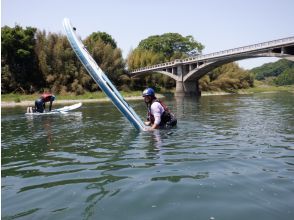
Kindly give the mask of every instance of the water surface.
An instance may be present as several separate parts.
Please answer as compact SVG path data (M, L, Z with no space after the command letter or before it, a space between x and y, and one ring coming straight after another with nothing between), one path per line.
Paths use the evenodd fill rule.
M231 220L266 219L293 220L294 214L294 93L273 93L267 94L218 96L184 99L169 98L163 101L176 113L178 120L177 129L138 133L111 103L101 103L85 104L77 111L67 114L28 117L24 115L25 107L2 108L1 129L2 188L1 197L2 219L126 219L130 220L159 219L216 219ZM129 102L141 118L145 118L145 107L142 101Z

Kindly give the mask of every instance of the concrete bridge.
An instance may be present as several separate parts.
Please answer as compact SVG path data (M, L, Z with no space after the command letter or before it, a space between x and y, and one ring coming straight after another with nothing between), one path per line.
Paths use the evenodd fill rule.
M176 96L191 96L195 95L197 96L201 95L199 88L198 80L205 75L214 69L225 64L232 62L250 58L265 57L276 57L288 59L294 61L294 37L285 38L246 46L203 55L199 55L194 57L190 57L185 59L179 59L169 62L154 65L133 70L130 74L132 77L143 74L152 73L162 73L176 80Z

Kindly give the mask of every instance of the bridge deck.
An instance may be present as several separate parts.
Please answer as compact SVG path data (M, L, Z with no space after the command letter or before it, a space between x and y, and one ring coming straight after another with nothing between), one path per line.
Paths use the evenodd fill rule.
M253 54L265 52L268 50L271 50L276 48L290 46L294 45L294 37L290 37L286 38L260 43L247 46L230 49L217 52L211 53L204 55L199 55L194 57L190 57L185 59L179 59L169 62L154 65L140 68L131 71L131 74L141 73L145 72L149 72L153 70L157 70L166 68L170 68L181 64L191 64L199 62L206 60L207 61L219 58L231 56L242 56L248 54Z

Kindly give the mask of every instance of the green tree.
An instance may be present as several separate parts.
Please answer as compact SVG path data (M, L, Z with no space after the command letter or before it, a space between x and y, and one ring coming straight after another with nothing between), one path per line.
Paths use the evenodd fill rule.
M2 53L1 66L2 93L6 93L18 90L26 92L35 92L39 91L50 90L55 93L75 92L77 94L81 94L86 91L92 91L97 90L98 86L90 76L77 58L64 35L52 33L47 34L45 31L39 31L35 28L28 28L24 29L19 26L12 28L6 26L1 28L2 33L1 38ZM125 65L121 52L113 38L108 34L104 32L98 32L90 35L85 42L94 58L100 66L110 77L117 85L122 85L125 81L129 81L124 69Z
M274 79L274 83L277 85L281 86L284 85L293 85L294 83L294 66L293 68L285 70L285 71L276 78Z
M285 70L289 69L294 68L294 62L285 59L281 59L276 62L270 63L265 64L259 67L254 68L250 71L254 73L255 77L255 79L260 80L264 80L269 77L276 77L283 73Z
M117 86L121 86L123 83L121 79L125 72L125 63L122 57L122 54L120 49L116 47L116 44L113 38L109 35L103 32L99 32L92 34L84 40L85 45L86 45L89 52L100 67L107 75Z
M164 62L170 61L176 59L185 58L190 54L188 53L192 51L200 53L203 50L204 46L200 43L194 40L193 36L188 36L184 37L177 33L166 33L162 35L157 35L151 36L141 41L136 49L133 50L129 53L127 62L128 64L128 68L132 70L137 68Z
M177 33L166 33L162 35L157 35L151 36L146 39L143 40L139 43L138 48L145 50L151 51L156 53L163 54L166 59L165 61L170 61L171 59L184 58L191 51L195 51L199 53L204 49L204 46L200 43L196 41L195 40L191 35L184 37L181 35Z
M35 49L38 59L40 73L43 77L45 82L42 88L56 93L60 93L73 92L77 94L81 94L91 87L92 83L94 83L89 76L84 70L69 44L65 36L58 34L51 33L47 34L44 30L43 32L39 31L36 36L36 41L37 41Z
M34 50L35 44L35 38L36 28L28 27L25 29L17 25L13 29L7 26L1 27L1 70L5 74L1 75L2 83L1 85L2 93L12 92L16 90L29 91L34 83L35 84L39 80L40 80L37 74L36 65L36 58Z
M253 86L254 80L254 78L252 74L248 71L244 70L238 66L239 65L233 62L222 66L215 69L200 80L200 89L203 91L216 91L221 90L231 92L233 92L238 89L245 89Z
M134 50L128 55L127 62L127 63L129 70L132 70L137 68L144 67L152 65L159 63L164 62L165 58L163 54L161 53L157 53L152 51L140 49L141 48L138 48Z
M130 71L138 68L156 64L174 60L177 59L185 58L190 55L189 52L200 53L204 47L202 44L194 40L193 36L188 36L184 37L177 33L166 33L162 35L157 35L151 36L143 40L139 43L138 47L131 51L128 56L127 61L127 66ZM170 88L175 85L174 80L166 77L161 74L149 74L131 80L136 82L130 84L135 86L136 89L141 89L146 86L150 85L154 87L161 87Z
M110 36L112 35L110 35L105 32L101 32L97 31L99 32L94 32L89 36L87 37L93 40L95 42L99 40L103 40L101 41L105 43L103 44L109 44L111 45L113 49L117 48L117 44L115 40Z

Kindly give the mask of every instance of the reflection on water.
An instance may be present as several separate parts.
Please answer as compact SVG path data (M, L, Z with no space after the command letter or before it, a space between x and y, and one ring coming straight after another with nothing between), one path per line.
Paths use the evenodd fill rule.
M293 210L294 133L293 94L284 93L236 96L221 96L164 100L178 117L178 127L170 130L159 130L152 132L137 132L110 103L84 104L79 111L60 115L24 116L22 108L2 109L1 127L2 185L2 219L196 219L292 219L294 215ZM140 102L130 103L142 118L146 115L145 106Z

